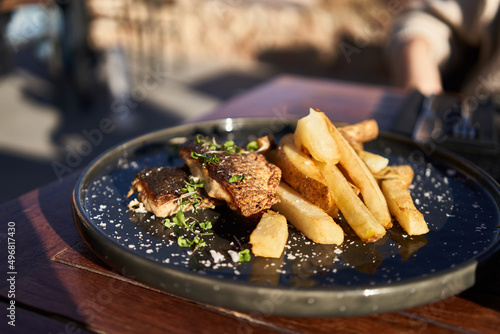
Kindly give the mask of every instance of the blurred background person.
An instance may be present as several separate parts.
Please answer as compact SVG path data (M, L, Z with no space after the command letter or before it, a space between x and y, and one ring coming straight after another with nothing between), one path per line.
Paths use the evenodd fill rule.
M389 41L388 50L392 76L395 84L399 86L418 90L425 95L437 94L444 91L461 92L466 96L474 96L478 101L500 92L500 0L431 0L429 1L411 1L405 11L395 19L394 26Z

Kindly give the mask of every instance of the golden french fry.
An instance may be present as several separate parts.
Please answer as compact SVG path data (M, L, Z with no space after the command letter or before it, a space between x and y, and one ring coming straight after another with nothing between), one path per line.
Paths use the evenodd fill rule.
M372 174L378 173L388 166L389 160L383 156L366 151L362 150L357 152L360 157L365 163L368 167Z
M273 209L286 217L288 221L307 237L316 243L327 244L335 244L340 245L344 239L344 234L342 228L323 210L309 202L297 192L283 182L278 186L277 193L280 199L280 203L274 205Z
M258 256L264 257L279 258L283 252L285 246L288 238L288 226L286 218L282 215L272 211L273 210L269 210L263 214L263 215L256 227L250 236L250 243L252 246L252 253Z
M341 155L340 162L343 168L348 174L353 183L359 188L364 202L368 208L373 214L379 223L385 228L390 228L392 225L392 218L385 198L375 178L366 165L352 147L327 117L324 113L320 113L330 130L331 135L337 144L338 149ZM341 212L343 210L339 207Z
M282 171L282 179L295 190L301 194L304 198L318 206L325 211L329 211L335 208L335 204L323 176L311 158L298 149L294 142L292 134L286 134L280 141L276 150L274 162Z
M296 146L307 154L309 154L316 160L335 164L339 161L340 155L338 150L336 141L328 134L329 130L327 125L322 118L320 112L310 109L309 115L298 120L296 129L293 135Z
M404 182L404 187L409 188L413 180L414 172L410 165L399 165L397 166L388 166L379 172L374 174L375 178L381 181L391 179L398 179Z
M429 230L422 213L417 210L412 199L409 189L413 176L413 171L410 166L405 165L401 166L391 166L386 169L390 170L386 173L389 177L381 180L381 187L385 197L386 197L390 210L392 214L403 228L409 235L419 235L427 233Z
M337 166L318 161L315 162L324 176L338 206L340 211L348 223L363 242L372 242L377 240L384 236L386 232L385 228L378 222L372 213L363 202L355 193L351 186Z
M342 135L351 145L355 143L364 143L373 140L377 138L379 133L378 123L373 119L369 119L361 122L349 125L338 127L339 131Z
M350 181L349 184L351 187L354 193L358 196L360 195L360 191L358 187L352 183Z

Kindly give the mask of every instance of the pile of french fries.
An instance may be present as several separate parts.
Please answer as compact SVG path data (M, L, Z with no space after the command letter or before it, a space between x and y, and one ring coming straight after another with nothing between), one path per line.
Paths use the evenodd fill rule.
M295 132L284 136L279 143L272 162L282 169L282 180L277 192L281 202L271 208L281 215L307 237L316 243L341 245L344 239L344 231L335 221L341 211L345 220L363 242L373 242L384 236L387 229L392 228L393 217L409 235L421 235L429 231L423 215L416 209L409 190L414 174L410 165L389 166L385 157L365 151L362 144L378 137L378 125L374 119L343 127L336 127L321 111L311 109L309 115L299 120ZM281 241L278 246L273 242L273 252L261 251L271 257L280 257L286 242L285 238L274 238ZM254 239L254 243L266 248L265 243L259 243Z

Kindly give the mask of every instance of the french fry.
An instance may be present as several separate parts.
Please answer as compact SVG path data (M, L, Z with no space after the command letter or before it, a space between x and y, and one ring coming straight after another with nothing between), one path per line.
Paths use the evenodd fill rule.
M386 158L380 155L372 153L367 151L362 150L357 152L359 156L368 167L370 171L374 174L378 173L388 166L389 160Z
M342 173L336 165L330 165L319 161L315 161L318 167L324 176L330 188L339 209L348 223L363 242L372 242L377 240L384 236L386 232L385 228L378 222L372 213L363 202L355 193L351 186Z
M368 208L373 214L377 221L385 228L390 228L392 225L392 218L385 198L375 178L366 165L348 142L340 133L330 120L322 112L318 112L329 127L331 135L337 144L337 147L341 155L340 163L349 176L352 181L360 190L364 202ZM343 210L339 207L341 212Z
M256 227L250 236L250 243L252 246L252 253L258 256L264 257L279 258L283 252L285 246L288 238L288 226L286 218L282 215L272 211L273 210L269 210L263 214L263 215Z
M304 199L299 193L283 182L281 182L277 189L277 194L280 199L280 203L274 205L272 208L286 217L288 221L307 237L316 243L327 244L334 244L341 245L344 239L344 234L342 228L324 211L318 207Z
M274 156L274 162L282 169L283 180L276 192L281 201L271 208L277 211L308 238L317 243L326 244L341 244L345 236L341 228L333 219L341 211L346 221L363 242L373 242L383 237L392 225L392 217L396 218L407 233L413 235L428 233L428 228L422 215L415 207L408 188L413 180L413 171L410 166L388 166L389 160L383 156L371 153L363 150L363 143L375 139L378 135L378 126L374 119L352 125L338 128L319 110L310 109L309 115L299 120L294 134L284 136L280 142Z
M340 154L338 150L336 141L328 134L329 130L327 124L322 119L320 113L312 109L310 109L309 115L298 120L296 129L293 135L296 146L307 154L309 154L316 160L336 164L340 158Z
M397 179L401 180L406 188L409 188L413 180L414 172L410 165L398 165L396 166L388 166L379 172L374 174L374 177L380 181L392 179Z
M412 199L409 189L413 176L413 171L410 166L405 165L401 166L389 166L386 175L389 176L381 180L381 187L385 197L386 197L390 210L392 214L403 228L409 235L421 235L429 232L429 230L422 213L417 210Z
M293 134L286 134L280 141L277 148L274 162L282 171L282 179L295 190L301 194L304 198L318 206L325 211L329 211L334 209L335 205L329 189L323 176L311 158L297 148L294 142Z
M378 123L373 119L369 119L361 122L349 125L338 127L339 131L346 140L352 145L356 143L364 143L373 140L377 138L379 133Z

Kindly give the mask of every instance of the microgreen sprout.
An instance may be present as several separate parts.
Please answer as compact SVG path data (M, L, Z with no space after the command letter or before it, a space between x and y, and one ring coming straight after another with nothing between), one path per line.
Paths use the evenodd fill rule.
M212 233L208 232L212 227L211 221L201 221L192 216L186 217L183 211L184 205L181 205L176 215L171 218L166 218L162 221L165 228L170 228L174 226L177 226L187 231L197 235L212 235Z
M197 190L204 187L204 182L192 177L185 183L185 187L181 188L184 193L179 198L179 208L175 216L163 220L164 229L169 229L175 226L179 227L183 234L178 235L177 242L180 247L188 247L193 248L194 251L201 247L205 247L206 243L200 236L206 236L214 234L210 231L212 228L212 223L209 221L201 221L192 216L186 217L184 213L184 207L190 204L192 205L194 214L197 216L199 215L197 207L202 199ZM194 238L191 239L186 236L187 233L195 234Z
M235 183L239 181L240 181L244 182L245 180L245 176L244 174L238 175L235 174L231 175L231 176L228 181L230 183Z
M193 251L195 251L199 248L206 246L206 242L204 240L197 236L192 239L187 238L183 236L179 236L177 240L178 245L181 247L186 247L193 248L194 245L194 247Z
M203 168L205 168L207 164L212 163L218 163L220 162L220 158L215 154L217 153L210 153L208 152L204 154L199 154L193 151L191 153L191 157L195 159L202 158L203 158L202 167Z
M255 151L259 149L259 145L257 141L252 141L247 144L246 149L247 151L251 152Z
M199 133L196 137L196 142L204 146L209 149L202 154L195 152L191 152L191 157L195 159L201 158L203 159L202 168L205 168L207 164L212 163L219 163L221 158L216 154L228 154L241 153L246 154L258 150L259 146L257 141L252 141L246 146L246 150L241 148L232 140L227 140L222 144L218 144L213 137L211 141L204 138L204 136Z
M185 193L180 196L182 206L191 203L193 207L193 212L198 215L197 207L202 199L197 190L204 187L204 180L199 180L191 176L187 182L186 181L186 186L180 189Z
M241 262L249 262L251 259L250 250L248 249L246 249L239 252L238 253L238 261Z

